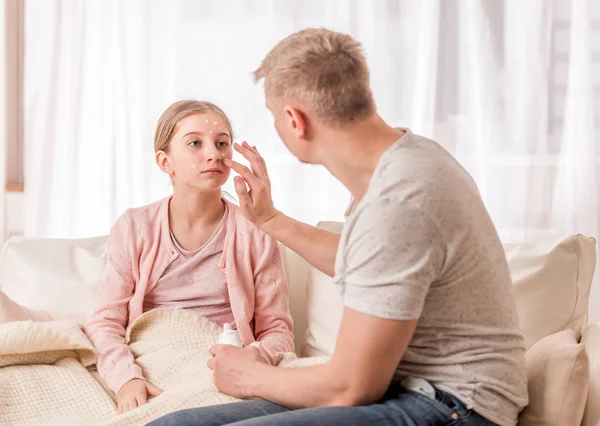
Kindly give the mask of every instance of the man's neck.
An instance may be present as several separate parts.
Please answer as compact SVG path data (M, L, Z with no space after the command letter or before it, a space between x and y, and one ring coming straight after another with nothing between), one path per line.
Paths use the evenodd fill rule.
M374 172L384 152L402 136L405 132L387 125L376 113L374 116L355 124L334 129L326 129L327 133L319 147L319 163L323 165L339 180L347 187L357 201L361 200L367 190Z

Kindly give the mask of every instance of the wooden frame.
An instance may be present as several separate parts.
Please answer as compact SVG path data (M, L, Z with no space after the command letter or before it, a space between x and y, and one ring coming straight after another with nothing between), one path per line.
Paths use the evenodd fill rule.
M24 0L3 0L5 9L4 21L6 62L5 66L6 90L6 106L5 110L6 138L5 191L16 192L23 192L23 69L24 55Z

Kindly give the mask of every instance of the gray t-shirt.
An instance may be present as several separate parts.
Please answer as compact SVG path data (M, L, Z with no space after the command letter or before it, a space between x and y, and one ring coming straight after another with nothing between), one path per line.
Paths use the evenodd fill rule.
M520 331L509 271L503 248L476 186L471 177L448 152L435 142L413 134L408 132L385 151L377 166L366 194L348 217L342 233L336 261L335 281L342 293L345 305L357 311L382 318L400 320L419 319L414 335L398 367L394 380L398 382L408 376L424 378L440 389L454 395L481 415L500 425L516 425L519 411L528 403L524 341Z

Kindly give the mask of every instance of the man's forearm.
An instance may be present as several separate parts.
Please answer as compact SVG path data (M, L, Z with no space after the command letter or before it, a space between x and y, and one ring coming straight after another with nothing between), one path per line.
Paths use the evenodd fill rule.
M335 259L340 238L339 234L331 232L297 221L287 216L279 211L273 218L260 226L262 230L295 252L307 261L313 266L329 276L334 276L334 269Z
M329 406L352 405L348 397L349 392L343 381L343 377L333 374L328 363L316 366L301 368L281 368L265 365L254 371L253 383L249 391L251 397L264 399L291 409L296 409Z

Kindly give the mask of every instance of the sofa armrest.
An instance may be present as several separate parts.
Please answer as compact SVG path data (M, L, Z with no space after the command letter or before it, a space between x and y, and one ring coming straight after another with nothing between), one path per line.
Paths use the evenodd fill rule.
M582 426L595 426L600 424L600 323L589 325L582 337L581 341L584 345L589 361L589 365L590 369L589 373L590 381L587 401Z

